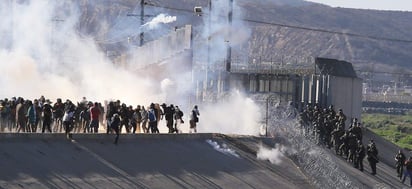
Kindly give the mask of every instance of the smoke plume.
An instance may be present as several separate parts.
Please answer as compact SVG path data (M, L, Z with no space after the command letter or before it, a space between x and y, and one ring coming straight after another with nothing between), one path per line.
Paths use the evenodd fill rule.
M158 90L161 85L148 78L141 78L134 73L119 66L113 65L104 52L98 47L93 39L79 35L76 29L79 19L79 7L73 3L69 4L58 1L30 0L32 1L5 1L0 4L1 12L8 16L1 17L6 21L0 23L0 34L10 41L0 46L0 67L4 75L0 79L1 88L0 98L9 98L15 96L20 96L31 99L38 98L43 95L53 101L57 98L66 98L74 101L79 100L84 96L93 101L103 101L109 99L117 99L134 105L139 104L147 105L151 102L160 102L165 95Z
M273 148L270 149L260 144L259 149L257 153L257 159L262 160L268 160L273 164L279 165L282 161L283 158L285 158L285 156L284 154L286 149L285 148L283 145L278 144Z
M113 64L109 58L110 53L97 45L103 43L100 39L96 42L96 36L83 35L80 31L88 31L80 22L82 13L81 8L75 1L29 0L17 1L7 0L0 3L0 15L2 19L0 26L0 36L3 40L0 46L0 69L2 73L0 80L0 98L21 97L32 99L38 98L42 95L54 102L59 98L79 101L84 97L91 101L120 100L125 103L136 106L137 104L146 106L152 102L160 102L173 103L180 106L184 112L187 120L191 109L188 97L194 93L193 85L190 81L191 72L183 73L172 66L173 72L176 76L167 77L159 81L146 76L140 76L126 67ZM252 100L236 91L228 98L217 104L209 104L199 105L201 113L198 132L216 132L255 135L259 134L259 128L258 123L261 118L259 107ZM209 56L212 64L223 60L228 42L234 46L247 41L250 30L239 21L242 11L234 3L234 19L231 27L227 21L228 2L214 1L210 16L204 16L204 24L200 30L202 34L201 38L212 46ZM173 22L177 21L177 16L169 16L165 14L160 14L143 26L157 30L156 24ZM195 48L193 53L196 59L203 63L207 60L207 48L204 44L202 48ZM116 40L127 41L128 34L114 35L113 44ZM144 60L151 60L150 54L137 54ZM111 28L103 18L101 25L105 28ZM161 54L163 49L159 48L157 54ZM184 127L188 128L188 121ZM181 91L188 92L183 95Z
M173 22L177 20L176 16L171 16L164 14L160 14L155 17L149 22L145 23L147 24L142 25L142 27L147 27L148 29L152 29L156 28L159 24L163 23L164 24Z
M233 91L226 99L218 103L214 104L205 105L201 111L200 119L198 129L201 132L212 132L228 134L259 135L259 126L258 124L261 119L261 111L259 106L251 99L246 97L238 91ZM205 120L205 123L202 123L202 120Z

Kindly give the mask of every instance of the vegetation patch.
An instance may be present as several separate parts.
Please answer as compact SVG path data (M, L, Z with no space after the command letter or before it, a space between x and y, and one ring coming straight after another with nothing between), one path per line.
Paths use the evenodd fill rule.
M371 130L377 134L392 142L401 147L412 151L412 115L397 115L379 114L375 114L363 113L362 118L363 126Z

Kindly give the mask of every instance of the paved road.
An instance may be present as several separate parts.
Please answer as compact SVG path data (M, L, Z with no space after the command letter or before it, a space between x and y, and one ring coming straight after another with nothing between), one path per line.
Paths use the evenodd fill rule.
M269 138L245 136L232 136L216 134L168 134L152 135L148 134L130 135L122 135L118 145L113 145L114 136L102 134L79 134L73 136L73 141L68 140L61 134L0 134L0 188L287 188L348 188L347 186L322 184L337 177L350 180L350 188L407 188L395 176L394 162L393 158L398 149L395 145L375 135L368 131L364 131L365 142L373 137L379 150L380 161L376 176L371 175L368 163L365 158L365 171L361 172L353 167L341 157L334 155L332 150L321 148L322 155L308 154L318 159L324 158L336 165L332 170L327 170L311 165L305 165L294 156L283 156L281 164L272 164L268 161L257 160L256 156L260 143L272 147L279 143L284 144L290 142L277 138ZM328 174L317 178L311 178L310 170L315 168ZM324 162L311 160L313 164Z
M254 154L244 151L229 143L220 135L209 134L153 135L122 135L118 145L112 144L114 136L102 134L98 135L73 135L74 141L69 141L60 134L0 134L0 188L7 188L274 188L311 188L310 182L303 173L298 170L292 161L288 161L281 166L275 167L267 161L258 161ZM226 144L226 148L211 145L214 141L219 145ZM235 150L230 153L223 153L231 150Z

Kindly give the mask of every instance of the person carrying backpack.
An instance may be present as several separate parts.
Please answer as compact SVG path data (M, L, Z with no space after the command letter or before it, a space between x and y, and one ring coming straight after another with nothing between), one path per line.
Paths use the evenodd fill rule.
M141 126L143 130L143 133L149 133L149 129L147 125L148 119L148 112L146 111L144 106L141 106L140 115L141 113Z
M64 112L63 120L63 124L65 129L65 132L67 139L71 139L71 135L70 133L73 127L73 123L75 110L75 106L74 105L71 101L67 100Z
M168 133L172 133L176 131L175 130L173 126L174 118L173 120L173 115L175 111L173 104L172 104L169 106L168 106L164 103L161 105L163 109L164 115L166 121L166 125L169 130Z
M120 126L121 122L120 117L117 113L114 113L111 119L109 125L110 123L110 129L114 131L115 131L116 137L114 143L115 144L117 145L118 143L118 141L120 133Z
M199 109L198 111L198 107L196 104L191 112L190 119L189 124L190 122L190 131L188 132L192 133L192 130L195 134L197 131L196 127L198 122L199 122L199 117L197 116L200 116Z
M148 109L148 114L149 128L152 134L153 133L159 133L159 131L157 127L157 119L156 117L154 104L152 103L150 106L149 111Z
M184 113L180 110L178 106L175 106L174 118L175 122L175 127L174 129L176 133L182 133L181 128L180 130L180 125L184 123L183 119Z

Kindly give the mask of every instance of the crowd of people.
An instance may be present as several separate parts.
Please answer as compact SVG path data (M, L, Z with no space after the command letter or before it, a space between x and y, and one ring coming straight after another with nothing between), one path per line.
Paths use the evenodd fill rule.
M88 101L85 97L79 102L75 104L70 100L63 102L61 98L57 98L55 104L41 95L40 99L28 100L21 97L0 100L0 132L30 132L34 133L39 132L43 133L48 132L65 132L68 137L73 133L98 133L100 126L105 125L105 130L107 134L112 133L116 133L117 135L115 143L117 143L119 134L123 131L127 133L159 133L159 122L164 119L169 133L182 133L183 116L183 112L179 107L172 104L168 105L166 104L152 103L147 107L140 105L135 106L127 105L119 100L109 102L104 104ZM200 114L197 105L195 105L189 115L189 122L190 132L197 132L196 128L199 121Z
M323 109L318 106L307 105L300 113L300 119L302 128L306 136L315 140L320 145L334 150L337 155L344 158L356 168L362 171L364 170L363 163L365 156L370 164L372 176L376 174L376 165L379 161L378 154L378 150L373 140L371 139L365 149L365 147L362 141L362 133L361 124L357 118L353 118L348 128L345 125L347 118L342 109L339 109L337 113L332 105Z

